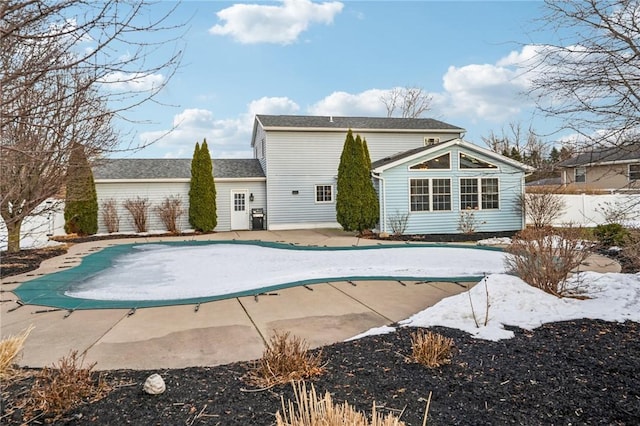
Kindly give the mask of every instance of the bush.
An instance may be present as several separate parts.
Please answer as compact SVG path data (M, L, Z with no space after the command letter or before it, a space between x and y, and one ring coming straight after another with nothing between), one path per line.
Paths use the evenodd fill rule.
M132 217L137 233L147 232L147 224L149 205L149 200L145 198L136 197L136 200L128 199L124 201L123 206L128 210Z
M627 268L632 272L640 272L640 228L632 228L627 230L627 234L625 238L621 255L625 261Z
M73 149L71 150L66 178L65 203L64 213L65 223L65 232L81 235L91 235L96 233L98 229L98 203L94 180L90 165L85 155L84 148L81 144L74 144Z
M119 224L120 220L117 208L116 200L112 198L104 200L101 205L101 209L103 222L107 229L108 233L114 233L119 231Z
M205 138L201 146L196 143L191 164L191 176L189 194L189 222L195 230L205 232L213 231L217 225L216 189L213 174L213 167L207 143Z
M164 199L160 205L155 207L156 212L164 224L167 230L172 233L179 233L177 226L177 222L180 216L184 213L184 209L182 207L182 200L177 196L172 196Z
M533 193L524 193L519 196L517 200L517 208L528 217L535 228L540 228L550 226L554 220L560 217L566 208L566 204L562 198L550 190Z
M93 402L105 396L110 390L103 376L93 377L93 370L95 363L86 368L82 368L83 358L79 358L77 351L72 351L69 355L60 359L58 363L51 368L44 367L37 375L25 406L25 418L31 418L36 414L48 417L53 417L52 422L60 419L63 414L85 402Z
M30 326L21 333L15 336L7 336L0 341L0 381L5 382L12 379L15 374L15 370L13 364L15 359L21 351L27 338L34 327Z
M451 362L453 343L452 339L433 332L421 329L411 334L412 350L412 356L415 361L429 368L434 368Z
M310 354L307 342L295 336L291 337L289 332L282 333L276 331L269 341L261 359L257 361L248 376L249 381L260 387L267 387L313 377L318 376L324 373L324 368L322 364L322 352L320 351L315 354Z
M582 228L554 228L546 227L526 229L516 234L510 246L506 249L505 266L508 272L518 275L525 282L546 292L560 297L567 295L566 280L569 273L581 265L590 254L589 248L585 247L583 239L584 233Z
M620 224L616 223L608 223L610 224L597 225L593 232L595 236L599 240L600 245L607 248L613 246L620 246L624 245L625 239L628 235L628 231Z
M342 426L346 425L355 426L402 426L406 424L393 414L385 416L377 413L374 401L372 412L372 421L369 422L366 415L357 411L346 402L340 405L334 404L329 392L326 392L322 399L317 396L314 386L311 384L311 390L307 393L306 383L293 383L296 404L289 400L286 405L282 397L282 415L279 410L276 414L276 426Z

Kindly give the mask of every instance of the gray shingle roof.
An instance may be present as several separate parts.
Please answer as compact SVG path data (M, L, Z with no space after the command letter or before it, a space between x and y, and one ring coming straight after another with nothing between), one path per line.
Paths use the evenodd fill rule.
M311 116L279 115L255 115L264 128L316 128L337 129L342 130L351 128L361 130L365 129L378 130L450 130L464 132L462 128L430 118L419 118L371 117Z
M640 142L635 142L623 147L614 147L602 149L596 149L583 153L559 163L557 167L570 167L581 166L600 163L614 162L620 162L640 160Z
M107 159L94 166L93 171L95 180L120 179L191 179L191 159ZM265 176L258 160L254 159L213 159L213 166L214 178L253 178Z
M433 145L424 146L398 153L392 155L376 161L372 163L371 168L375 169L386 165L409 157L415 154L432 149L435 146L441 144L431 144Z

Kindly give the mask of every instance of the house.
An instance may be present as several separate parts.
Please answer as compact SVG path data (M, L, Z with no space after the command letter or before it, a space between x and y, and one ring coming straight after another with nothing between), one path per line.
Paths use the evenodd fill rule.
M100 211L104 202L108 200L115 200L120 221L120 232L135 232L135 228L122 204L126 199L147 198L151 206L159 205L166 197L180 197L185 213L179 218L178 229L192 229L188 222L188 197L191 172L191 159L111 159L98 163L93 169L94 177ZM254 159L213 159L213 171L217 194L216 203L218 218L217 230L249 229L249 216L251 208L265 208L265 176L258 161ZM149 211L148 230L165 230L164 226L157 214ZM107 232L106 227L99 216L99 233Z
M558 164L561 170L562 184L579 187L601 189L611 191L628 191L635 192L640 191L640 142L635 142L623 147L611 147L591 150L580 154Z
M523 229L523 215L515 208L516 200L523 192L525 173L532 171L527 166L462 140L465 129L432 119L269 115L256 115L250 144L254 154L254 159L212 159L217 192L218 231L252 229L259 227L272 230L338 227L335 208L337 172L342 149L349 129L366 140L373 163L372 177L380 198L380 230L390 232L389 221L392 215L407 215L406 233L458 233L461 211L473 211L477 222L477 231L509 231ZM110 160L96 167L94 173L99 200L113 199L121 201L138 196L148 198L154 204L171 195L180 196L187 204L190 172L190 160L180 159L148 160ZM253 209L262 209L265 213L260 222L252 220ZM161 222L154 218L149 229L162 229ZM186 217L182 217L181 229L189 229ZM128 217L128 212L122 211L121 217Z

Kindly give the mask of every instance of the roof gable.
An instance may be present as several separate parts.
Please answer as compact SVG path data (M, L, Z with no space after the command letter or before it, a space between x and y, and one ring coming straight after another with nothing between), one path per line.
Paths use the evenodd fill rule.
M535 168L519 162L487 149L478 146L460 139L454 139L449 141L417 148L395 154L372 163L372 170L378 173L411 161L414 161L421 157L428 155L429 153L455 146L460 146L470 151L482 154L498 162L510 165L525 172L532 172Z
M100 162L93 167L94 180L146 180L191 179L191 159L108 159ZM252 159L213 159L213 170L214 178L261 178L265 176L258 160Z

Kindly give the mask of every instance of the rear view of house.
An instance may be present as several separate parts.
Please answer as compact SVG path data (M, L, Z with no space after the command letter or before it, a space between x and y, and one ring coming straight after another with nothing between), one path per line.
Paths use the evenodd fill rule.
M379 231L396 232L390 225L395 215L406 216L405 233L452 233L469 231L459 226L462 212L474 211L476 231L516 231L524 226L522 213L516 208L516 200L523 192L525 173L531 171L527 166L462 140L465 129L432 119L271 115L256 115L251 142L254 159L213 159L213 170L217 193L218 231L261 229L277 230L339 227L336 217L336 186L339 161L348 129L366 140L372 162L372 177L380 202L380 216ZM169 196L180 196L187 210L191 159L126 159L107 161L95 167L94 173L99 200L114 199L120 206L126 198L145 197L154 205ZM150 229L163 229L159 218L150 217ZM122 221L121 231L134 231L126 219ZM180 225L181 230L190 228L185 214ZM127 212L120 209L121 218L127 218Z

